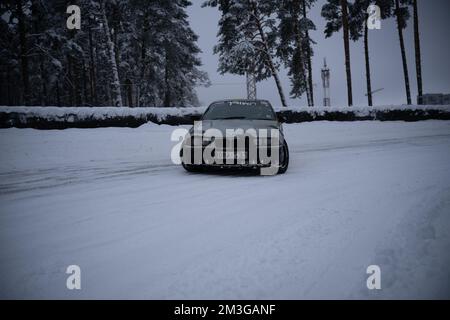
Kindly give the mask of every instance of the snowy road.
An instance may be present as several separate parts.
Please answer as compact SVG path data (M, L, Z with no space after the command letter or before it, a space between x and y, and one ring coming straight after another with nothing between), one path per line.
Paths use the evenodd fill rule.
M272 177L220 174L190 174L170 162L171 127L148 124L139 128L71 129L60 131L38 131L31 129L0 129L0 298L210 298L259 299L340 298L450 298L450 121L425 121L414 123L395 122L313 123L286 125L285 130L291 151L290 168L285 175ZM82 274L82 290L66 290L66 267L72 264L80 265ZM369 291L366 286L366 267L373 264L380 265L382 290Z

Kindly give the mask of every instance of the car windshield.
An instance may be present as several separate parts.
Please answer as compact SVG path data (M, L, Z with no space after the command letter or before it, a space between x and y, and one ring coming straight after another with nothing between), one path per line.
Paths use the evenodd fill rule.
M204 115L202 119L205 120L245 119L260 120L276 120L276 115L272 108L268 102L260 101L231 101L227 102L221 102L213 103L207 110Z

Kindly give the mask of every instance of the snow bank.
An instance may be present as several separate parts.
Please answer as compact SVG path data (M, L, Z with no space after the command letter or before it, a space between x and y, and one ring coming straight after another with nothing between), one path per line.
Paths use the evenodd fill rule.
M52 129L79 128L114 127L137 127L147 122L153 122L159 124L168 124L175 125L192 123L191 116L199 117L205 108L130 108L124 107L120 108L116 107L26 107L18 106L8 107L0 106L0 128L16 127L21 128Z
M150 107L146 108L88 107L22 107L18 106L10 107L0 106L0 128L8 128L12 127L46 129L85 128L108 127L137 127L148 122L173 125L189 124L198 119L207 107L171 108L160 108ZM378 106L372 107L362 106L350 107L346 106L342 107L275 107L280 121L288 123L295 123L326 120L335 121L381 120L382 121L393 120L414 121L431 119L450 120L450 105L435 106L404 105L400 106L391 105L389 106Z
M73 116L81 119L86 118L90 118L98 120L104 120L115 117L124 117L131 116L138 119L141 118L145 118L149 115L153 115L160 121L169 116L181 116L200 113L204 111L204 108L195 108L191 107L179 108L160 108L150 107L144 108L112 107L32 107L16 106L10 107L0 106L0 112L9 114L14 113L19 113L24 114L29 117L39 117L45 119L52 120L67 121L68 117Z
M331 107L319 106L310 107L304 106L292 106L286 107L278 106L274 106L275 111L279 112L286 111L300 112L304 111L320 113L329 112L341 112L345 113L352 112L356 112L360 114L367 114L371 111L381 111L404 110L450 110L450 105L387 105L373 106L362 105L358 106L329 106Z
M291 108L275 107L280 121L287 123L296 123L314 121L354 121L369 120L392 121L416 121L433 119L440 120L450 120L450 105L386 105L384 106L375 106L371 107L365 106L356 106L350 107L346 106L340 107L311 107Z

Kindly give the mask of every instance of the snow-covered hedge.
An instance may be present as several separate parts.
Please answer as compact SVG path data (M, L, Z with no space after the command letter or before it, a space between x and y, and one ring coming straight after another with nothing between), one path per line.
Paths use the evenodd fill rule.
M159 124L167 124L172 125L189 124L198 119L206 107L192 108L128 108L106 107L8 107L0 106L0 128L16 127L21 128L52 129L109 127L137 127L149 121ZM325 120L330 121L348 121L369 120L392 121L396 120L413 121L432 119L450 120L450 106L383 106L369 107L365 106L355 107L291 107L287 108L275 107L280 121L288 123L294 123Z
M189 124L200 117L205 108L130 108L124 107L120 108L116 107L0 107L0 128L16 127L21 128L52 129L79 128L114 127L137 127L148 122L153 122L159 124L168 124L172 125Z
M313 107L291 108L276 108L277 113L280 121L287 123L294 123L314 121L357 121L368 120L391 121L416 121L432 119L443 120L450 120L450 105L431 105L427 106L421 105L389 105L385 106L376 106L370 107L366 106L340 107Z

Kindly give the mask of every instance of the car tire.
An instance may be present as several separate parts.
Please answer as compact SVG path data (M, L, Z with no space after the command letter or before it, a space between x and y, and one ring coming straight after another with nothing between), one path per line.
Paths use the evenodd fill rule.
M284 142L280 152L284 152L284 156L283 160L284 160L282 164L278 167L278 170L276 174L283 174L287 171L289 164L289 150L288 146L286 142ZM261 175L261 168L258 168L257 171L258 174ZM281 154L280 157L281 159Z
M194 173L199 172L203 171L201 170L203 169L199 166L185 165L187 164L182 163L183 168L188 172Z
M289 150L287 142L285 141L281 152L284 152L284 160L282 164L280 166L278 172L278 174L283 174L287 171L289 164Z

